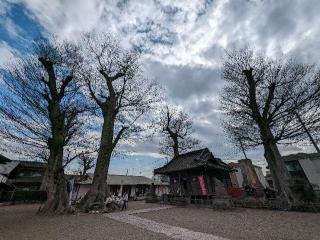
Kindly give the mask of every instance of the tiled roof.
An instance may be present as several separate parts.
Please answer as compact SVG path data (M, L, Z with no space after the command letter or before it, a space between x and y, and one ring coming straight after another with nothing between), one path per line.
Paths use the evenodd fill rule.
M144 176L140 176L122 175L108 175L107 179L107 183L110 185L149 185L153 182L152 179L148 178Z
M285 162L292 161L300 160L305 159L309 159L313 160L317 159L320 160L320 153L298 153L296 154L292 154L284 156L282 158Z
M153 180L144 176L140 176L124 175L116 175L108 174L107 180L107 184L110 185L151 185L153 182ZM91 178L89 174L89 178L86 180L79 183L80 184L91 184L92 182L92 176Z
M0 165L0 174L7 176L19 165L19 162L15 161L8 161L8 162L1 164Z
M204 148L199 150L193 151L183 154L182 154L176 158L173 158L169 163L162 167L155 169L154 172L156 174L163 174L181 171L189 169L194 169L198 168L203 167L225 171L230 171L231 169L232 168L220 160L219 158L215 158L208 148Z
M19 162L21 167L25 167L40 168L44 168L44 170L47 166L47 163L43 162L35 161L20 161L14 160L15 162Z
M11 160L7 158L2 155L0 155L0 174L8 176L18 165L22 167L40 168L45 169L47 165L47 164L43 162L31 161L25 161Z
M0 154L0 165L1 163L5 163L12 160L10 160L10 159Z

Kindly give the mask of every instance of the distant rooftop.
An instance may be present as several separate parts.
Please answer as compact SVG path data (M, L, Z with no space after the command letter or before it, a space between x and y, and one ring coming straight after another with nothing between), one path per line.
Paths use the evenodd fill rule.
M8 158L0 154L0 174L8 176L18 165L22 167L42 168L45 169L47 164L43 162L31 161L25 161L11 160Z
M147 177L143 176L123 175L108 174L107 180L107 184L110 185L150 185L153 183L155 183L157 185L165 185L162 183L154 182L153 180ZM92 174L89 174L89 178L86 180L79 183L80 184L91 184L92 182Z
M174 158L167 164L162 167L158 168L154 170L154 174L164 174L181 171L190 169L194 169L204 167L220 170L224 171L228 171L232 168L229 166L220 159L219 158L215 158L208 148L198 150L179 155L178 157Z
M17 161L9 161L1 164L0 162L0 174L3 175L8 176L19 164L19 162Z
M12 160L10 160L10 159L0 154L0 165L1 163L5 163Z
M315 160L316 159L320 160L320 153L298 153L296 154L292 154L284 156L282 158L285 162L294 161L305 159Z
M228 165L233 167L236 168L240 167L240 166L239 162L232 162L228 163ZM252 165L257 168L261 168L263 167L253 164ZM246 160L251 160L252 163L252 160L250 159L241 159L237 161Z
M12 161L20 163L20 166L25 167L41 168L45 168L47 167L47 163L46 162L32 161L24 161L14 160Z

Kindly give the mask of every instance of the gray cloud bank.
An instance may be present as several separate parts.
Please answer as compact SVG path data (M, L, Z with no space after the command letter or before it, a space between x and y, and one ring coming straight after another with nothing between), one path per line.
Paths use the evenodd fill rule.
M225 54L225 50L247 46L253 47L271 57L291 56L303 61L318 63L319 53L318 48L320 44L320 1L316 0L295 1L291 0L238 0L234 1L218 0L212 1L208 0L198 1L141 0L105 1L101 0L50 1L50 8L46 6L49 2L32 0L24 1L13 0L0 3L0 14L5 14L10 4L15 3L23 4L32 18L37 20L48 33L52 33L62 38L76 39L81 33L95 29L99 31L107 31L122 36L124 45L132 46L144 53L144 62L146 75L155 79L163 85L166 90L169 102L182 106L194 119L197 137L218 156L224 159L234 159L242 157L239 153L235 152L224 135L223 130L220 124L223 115L219 110L219 94L224 84L221 78L221 67ZM157 141L153 143L137 143L133 149L141 156L155 156L158 150ZM309 150L308 146L302 146L281 147L283 153ZM260 160L264 158L260 148L249 153L249 157ZM0 43L0 51L9 56L11 50L7 44ZM259 164L264 165L263 160Z

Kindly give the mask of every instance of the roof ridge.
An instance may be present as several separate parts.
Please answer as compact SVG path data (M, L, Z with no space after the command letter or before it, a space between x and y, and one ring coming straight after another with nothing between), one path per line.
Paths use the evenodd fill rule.
M182 156L188 155L191 154L198 152L205 151L206 150L210 151L209 150L206 146L206 148L204 148L196 150L191 151L181 154L178 156L176 157L178 158Z
M311 153L297 152L299 153L294 153L286 155L281 156L284 157L296 155L320 155L320 153L315 152Z
M109 174L108 172L108 175L119 176L130 176L141 177L145 177L147 176L141 175L133 175L119 174Z

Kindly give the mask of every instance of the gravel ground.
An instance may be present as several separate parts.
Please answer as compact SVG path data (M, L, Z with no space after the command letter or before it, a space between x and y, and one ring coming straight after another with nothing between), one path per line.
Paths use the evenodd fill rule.
M302 239L315 240L320 240L318 233L320 228L320 214L244 209L239 208L227 211L216 211L209 209L183 208L173 208L171 209L143 213L139 213L132 216L137 216L156 221L157 222L188 229L199 232L207 233L235 240L241 239L252 240L266 240L270 239L275 240L279 239L284 240L298 240ZM35 204L33 205L27 205L5 206L0 207L0 240L23 240L27 239L34 240L53 240L57 239L72 240L83 240L87 239L94 240L106 239L110 240L123 239L127 240L134 239L152 239L156 240L169 239L165 235L153 232L128 224L116 221L99 214L87 214L47 217L36 216L36 212L39 206ZM129 202L129 210L158 207L162 205L156 204L146 204L143 202Z
M164 206L168 206L164 204L148 203L143 202L145 201L129 201L128 205L128 210L135 210L149 208L159 207Z
M187 240L231 240L229 239L220 237L212 234L197 232L193 231L189 229L170 225L169 224L161 223L141 217L137 216L136 214L144 212L148 212L161 211L165 209L172 208L172 206L168 206L164 207L156 207L144 209L135 210L131 211L119 212L105 214L106 217L122 222L131 224L145 230L147 230L166 235L168 239Z
M36 212L40 205L16 205L14 206L4 206L0 207L0 240L62 240L84 240L88 239L93 240L117 240L122 239L126 240L135 239L140 240L148 239L163 240L168 238L163 235L144 230L143 231L139 228L128 224L118 222L99 214L88 214L46 217L37 216ZM135 203L131 204L129 201L129 210L136 209L140 209L146 207L141 203Z
M210 209L200 208L175 208L160 211L136 214L138 216L158 222L189 229L195 231L212 234L234 240L242 239L249 240L279 240L320 240L319 232L320 228L320 214L276 211L266 210L244 209L238 208L233 210L223 211L215 211Z

